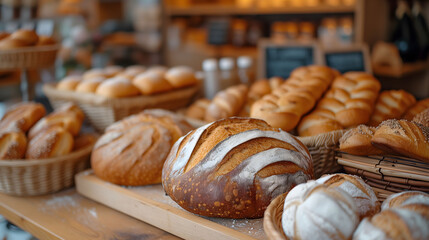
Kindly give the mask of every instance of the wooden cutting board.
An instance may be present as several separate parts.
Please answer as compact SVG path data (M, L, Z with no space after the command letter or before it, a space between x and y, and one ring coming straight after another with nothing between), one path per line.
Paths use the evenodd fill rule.
M113 184L104 181L96 177L91 170L88 170L75 176L76 184L76 188L79 193L93 200L164 230L185 239L212 240L224 239L227 240L239 239L252 240L256 239L261 240L267 239L263 229L263 219L226 219L202 217L191 213L183 209L164 193L161 184L139 187L126 187Z

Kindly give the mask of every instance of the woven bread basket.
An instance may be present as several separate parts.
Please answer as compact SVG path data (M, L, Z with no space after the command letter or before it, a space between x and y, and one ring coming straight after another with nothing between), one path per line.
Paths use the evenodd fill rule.
M0 160L0 192L11 195L18 196L33 196L46 194L56 192L66 188L71 187L74 183L74 175L83 170L89 168L89 163L90 155L94 144L64 156L48 159L26 160Z
M199 85L175 90L159 94L147 96L139 96L128 98L109 98L94 94L60 90L56 89L55 84L46 84L42 87L44 92L55 109L59 108L68 102L73 102L79 106L84 112L92 126L98 131L102 132L107 127L115 122L133 114L139 113L145 109L152 108L161 108L171 110L175 110L187 106L198 91Z
M24 47L20 48L7 50L0 50L0 69L38 69L42 68L51 67L55 63L56 57L57 52L59 48L59 45L48 45L44 46Z
M286 235L284 233L282 225L282 218L284 203L287 193L283 193L285 194L280 195L273 200L269 205L266 210L264 214L263 223L264 231L268 238L268 239L273 240L283 240L287 239Z

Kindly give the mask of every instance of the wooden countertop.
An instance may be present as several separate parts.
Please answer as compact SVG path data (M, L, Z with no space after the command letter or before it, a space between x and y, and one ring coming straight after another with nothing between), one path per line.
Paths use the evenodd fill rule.
M56 193L48 195L33 197L15 197L3 194L0 194L0 214L16 225L40 239L140 239L147 240L158 239L175 240L179 238L150 225L109 208L84 197L80 195L73 188Z

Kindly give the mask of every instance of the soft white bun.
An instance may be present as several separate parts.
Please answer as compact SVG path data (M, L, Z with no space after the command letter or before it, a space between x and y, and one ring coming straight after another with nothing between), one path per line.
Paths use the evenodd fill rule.
M131 81L125 78L115 77L116 78L111 78L104 81L99 85L96 91L96 94L107 97L115 98L128 97L139 95L140 93L139 89L132 84Z

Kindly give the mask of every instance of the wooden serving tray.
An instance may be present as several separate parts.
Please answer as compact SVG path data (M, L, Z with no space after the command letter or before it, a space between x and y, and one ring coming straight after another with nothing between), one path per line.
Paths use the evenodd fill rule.
M96 177L91 170L87 170L76 175L75 179L77 191L84 196L138 219L185 239L212 240L222 239L229 240L238 239L253 240L257 239L262 240L267 239L263 229L263 219L233 219L211 218L204 217L193 214L183 209L165 194L161 184L138 187L126 187L113 184L104 181Z

